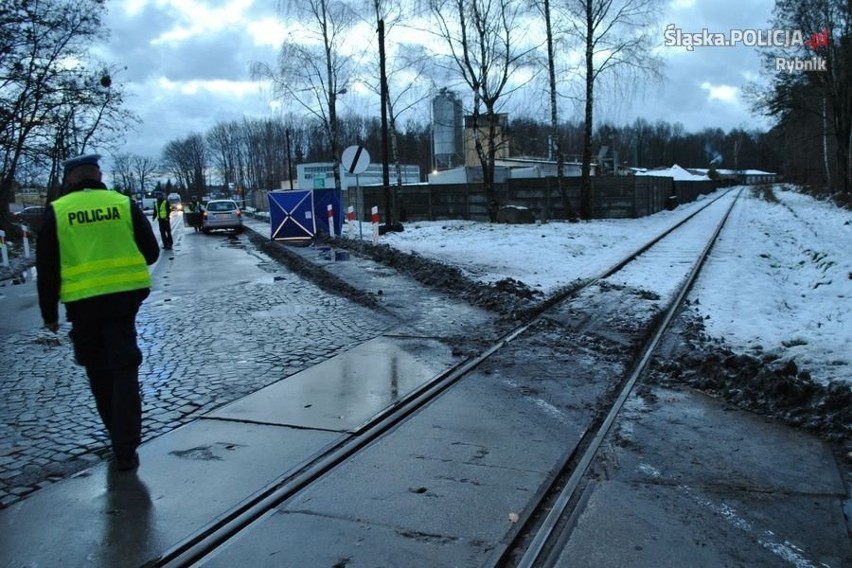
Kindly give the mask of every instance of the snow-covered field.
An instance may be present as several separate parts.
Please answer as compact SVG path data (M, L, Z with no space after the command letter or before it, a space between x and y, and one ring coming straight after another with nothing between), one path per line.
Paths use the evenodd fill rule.
M708 335L723 338L736 352L776 352L810 371L816 381L842 380L852 385L852 254L848 251L852 236L852 213L779 185L774 187L775 202L748 188L742 196L690 296L696 314L704 320ZM458 267L475 280L491 283L510 277L548 294L580 278L596 277L646 241L702 205L701 201L639 219L601 220L579 223L551 222L540 225L503 225L465 221L410 222L402 232L383 235L381 242L406 252L412 252Z

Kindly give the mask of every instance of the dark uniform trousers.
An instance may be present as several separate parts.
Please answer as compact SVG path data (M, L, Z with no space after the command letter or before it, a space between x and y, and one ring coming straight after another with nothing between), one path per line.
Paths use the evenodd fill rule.
M158 219L158 225L163 247L169 249L171 249L173 245L173 240L171 228L171 222L169 218L164 219Z
M85 368L100 416L110 435L114 454L119 458L132 456L141 442L141 417L142 413L138 371L143 358L136 341L135 314L96 320L72 321L71 337L77 362Z

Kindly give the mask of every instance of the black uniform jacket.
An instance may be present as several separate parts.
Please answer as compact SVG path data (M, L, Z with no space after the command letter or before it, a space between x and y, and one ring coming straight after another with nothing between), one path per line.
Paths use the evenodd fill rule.
M60 287L60 264L57 225L54 209L49 206L45 212L42 227L38 234L36 251L37 283L41 313L44 323L58 322L58 307ZM103 295L66 303L66 314L70 322L117 316L132 316L136 314L141 303L149 295L149 288ZM147 217L140 208L131 202L130 207L136 244L149 266L159 258L159 246ZM76 186L72 187L70 191L80 191L86 188L97 189L107 189L103 183L95 180L85 180Z

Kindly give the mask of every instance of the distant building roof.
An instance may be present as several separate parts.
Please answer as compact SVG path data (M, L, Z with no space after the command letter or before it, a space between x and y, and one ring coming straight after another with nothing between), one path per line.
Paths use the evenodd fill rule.
M557 160L526 157L503 157L495 159L495 165L498 165L506 167L516 167L545 166L557 166ZM582 165L581 161L566 158L562 161L564 165ZM590 166L594 167L597 165L596 162L592 161Z
M710 178L706 175L697 175L675 164L668 168L661 168L642 171L637 171L635 175L670 177L677 181L705 181Z
M770 172L754 169L742 169L738 170L732 169L717 169L717 174L724 176L750 175L773 176L778 175L774 172ZM706 168L689 168L690 172L706 174L710 171Z

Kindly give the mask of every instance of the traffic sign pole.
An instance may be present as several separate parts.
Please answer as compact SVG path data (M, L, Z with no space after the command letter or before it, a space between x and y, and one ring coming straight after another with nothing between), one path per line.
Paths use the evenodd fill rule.
M363 146L357 145L347 147L343 152L341 159L341 164L350 174L354 174L356 178L356 206L358 206L358 198L361 197L361 204L358 208L359 212L361 207L363 207L363 194L361 190L358 176L366 170L370 163L370 156L368 151ZM359 235L363 240L363 233L361 228L360 215L359 216Z

